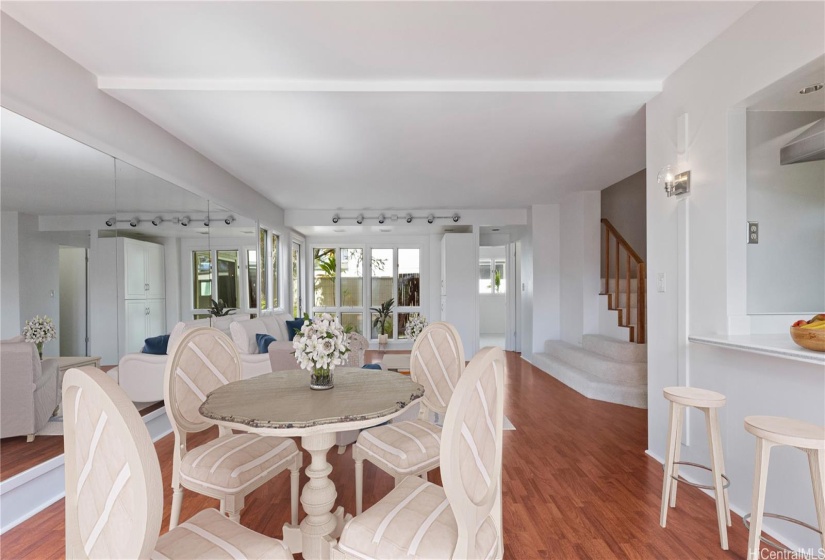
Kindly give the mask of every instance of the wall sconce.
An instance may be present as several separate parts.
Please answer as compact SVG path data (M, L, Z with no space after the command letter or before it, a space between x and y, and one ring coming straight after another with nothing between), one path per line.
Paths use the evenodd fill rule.
M690 171L676 173L672 166L668 165L661 169L658 175L658 183L663 184L667 197L690 194Z

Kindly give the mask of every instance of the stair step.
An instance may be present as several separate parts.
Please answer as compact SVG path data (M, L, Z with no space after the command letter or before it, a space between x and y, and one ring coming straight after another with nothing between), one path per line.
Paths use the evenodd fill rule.
M576 368L584 371L604 381L615 384L634 385L642 384L647 385L647 363L631 363L619 361L562 341L548 340L545 344L545 353L566 363Z
M583 336L582 341L584 349L617 361L628 363L647 363L647 351L646 344L640 344L619 340L603 335L588 334Z
M602 293L611 292L616 292L616 283L615 278L610 278L609 286L607 290L605 290L606 280L602 277L600 284L600 289ZM638 279L632 278L630 282L630 292L637 292L637 287ZM627 282L625 278L621 278L619 281L619 291L625 291Z
M627 309L623 307L619 308L622 315L622 325L624 326L631 325L635 326L638 322L637 308L631 306L629 317L627 317Z
M625 291L622 291L618 296L618 298L616 298L615 294L609 294L612 296L611 299L615 305L616 300L618 299L618 307L624 308L627 304L627 295ZM631 291L630 297L631 307L635 309L638 305L638 295L636 291Z
M533 354L532 363L541 370L588 398L603 401L639 408L647 408L647 383L631 385L607 382L556 357L546 353Z

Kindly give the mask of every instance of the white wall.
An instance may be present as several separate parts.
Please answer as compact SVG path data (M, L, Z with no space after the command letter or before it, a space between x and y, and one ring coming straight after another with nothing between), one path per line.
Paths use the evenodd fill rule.
M608 220L624 238L642 259L646 261L646 172L643 170L620 181L601 191L601 218ZM600 263L603 278L605 275L604 255L605 253L604 240L603 235L600 241L602 259ZM620 272L624 273L626 260L622 259L620 263ZM635 268L632 272L635 278Z
M778 154L781 148L813 123L825 117L824 112L747 111L747 220L759 222L759 243L747 246L747 309L749 314L772 313L792 313L813 314L825 309L825 160L780 166Z
M9 339L21 334L22 323L20 313L19 261L18 238L18 212L3 211L0 215L0 240L2 252L2 258L0 258L0 284L2 288L0 292L0 315L1 325L0 339Z
M3 12L0 16L0 39L2 43L2 81L0 85L3 106L26 117L209 199L246 216L277 225L283 224L283 210L239 180L137 112L98 89L96 77L78 64L25 28Z
M59 284L59 245L38 229L38 216L19 213L18 217L19 223L19 236L20 310L21 330L25 321L37 315L46 315L53 319L56 328L60 325ZM43 356L59 356L59 340L53 340L44 345Z
M648 393L648 444L651 455L664 457L668 410L662 395L663 387L680 384L719 390L727 395L728 403L721 413L727 473L732 480L731 499L735 511L749 511L755 441L743 429L744 415L777 413L825 425L823 376L821 366L745 354L740 351L713 349L694 344L687 346L686 329L692 334L748 332L749 324L743 305L746 291L744 226L746 201L744 167L736 161L744 154L744 147L729 146L728 126L737 120L736 105L751 95L821 55L825 46L823 23L825 12L823 3L760 3L666 79L662 93L647 104L647 184L648 296ZM783 514L814 522L810 482L806 475L804 454L775 453L780 459L770 466L768 505L781 497ZM677 117L689 114L688 151L681 159L691 172L692 192L687 201L666 198L656 180L658 169L678 161L676 146ZM818 546L818 540L801 530L766 519L766 530L790 543L808 547ZM692 440L682 451L682 460L705 461L703 427L695 416L688 422ZM656 292L656 274L667 274L667 292ZM677 238L681 204L685 223L683 243Z
M571 344L582 345L582 334L597 333L599 316L598 310L600 285L600 191L587 191L573 194L567 197L560 206L560 261L561 339Z
M561 330L561 285L560 281L561 231L560 206L555 205L534 205L531 209L531 228L532 271L530 302L526 304L532 308L530 317L532 336L531 353L543 351L545 341L549 339L559 339ZM522 340L526 340L527 332Z

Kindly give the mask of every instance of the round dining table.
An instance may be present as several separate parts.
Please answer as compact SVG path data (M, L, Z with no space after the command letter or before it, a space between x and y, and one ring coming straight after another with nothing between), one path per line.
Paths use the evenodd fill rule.
M309 372L302 370L279 371L229 383L210 393L200 407L201 415L218 425L237 430L284 437L300 436L302 447L311 455L311 461L305 470L309 480L302 490L301 503L306 514L298 528L288 523L284 525L283 540L293 553L301 552L305 559L328 559L346 521L350 518L340 506L333 511L338 492L329 476L333 469L327 460L327 452L336 444L336 432L367 428L383 423L397 416L423 396L424 388L407 376L391 371L350 368L337 368L334 372L334 389L319 391L311 390L309 386Z

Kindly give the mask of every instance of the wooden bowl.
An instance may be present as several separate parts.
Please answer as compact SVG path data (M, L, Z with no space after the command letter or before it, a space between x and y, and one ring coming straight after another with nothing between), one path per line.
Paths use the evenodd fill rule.
M821 352L825 352L825 330L819 329L816 330L798 327L790 327L790 333L793 340L797 345L809 350Z

